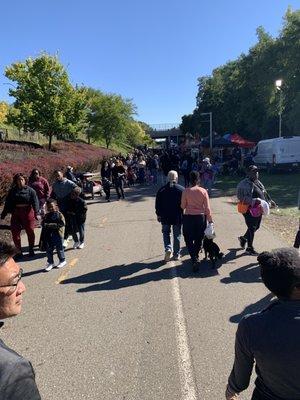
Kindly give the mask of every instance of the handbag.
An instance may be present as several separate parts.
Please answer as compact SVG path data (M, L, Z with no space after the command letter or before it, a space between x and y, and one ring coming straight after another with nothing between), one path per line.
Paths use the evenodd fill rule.
M239 201L237 205L237 209L239 213L245 214L248 210L249 208L249 204L247 204L241 201Z
M259 204L257 205L251 206L249 209L250 213L252 216L253 217L259 217L263 214L263 210L261 205Z
M206 228L204 232L204 236L208 238L209 239L214 239L216 236L214 226L215 225L211 222L212 223L208 223Z

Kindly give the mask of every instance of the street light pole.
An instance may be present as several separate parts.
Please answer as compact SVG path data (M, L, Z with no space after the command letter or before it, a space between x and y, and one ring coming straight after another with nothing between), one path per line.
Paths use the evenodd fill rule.
M282 84L282 80L280 79L278 80L276 80L275 85L277 89L278 91L279 89L279 109L278 113L279 117L279 137L283 136L282 135L282 92L281 88Z
M203 113L199 114L202 116L207 115L209 115L210 131L210 149L212 152L213 146L213 138L212 121L212 112L207 112L209 113ZM207 120L206 122L208 122Z

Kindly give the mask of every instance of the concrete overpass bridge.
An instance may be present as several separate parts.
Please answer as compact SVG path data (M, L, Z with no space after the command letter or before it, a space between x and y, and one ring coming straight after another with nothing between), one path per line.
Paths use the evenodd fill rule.
M180 123L170 123L168 124L154 124L150 125L151 129L149 133L152 139L156 140L160 140L165 139L169 141L171 141L171 140L175 143L179 144L179 138L184 135L183 134L179 128Z

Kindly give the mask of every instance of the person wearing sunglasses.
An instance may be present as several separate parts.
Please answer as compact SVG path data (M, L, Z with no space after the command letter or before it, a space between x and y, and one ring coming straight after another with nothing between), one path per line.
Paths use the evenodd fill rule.
M41 398L35 380L35 374L30 362L5 345L3 341L0 339L0 400L40 400ZM26 290L25 286L21 280L23 271L13 259L18 251L15 247L8 243L0 240L0 320L19 315L22 308L23 295ZM0 321L0 336L1 338L1 328L4 323Z

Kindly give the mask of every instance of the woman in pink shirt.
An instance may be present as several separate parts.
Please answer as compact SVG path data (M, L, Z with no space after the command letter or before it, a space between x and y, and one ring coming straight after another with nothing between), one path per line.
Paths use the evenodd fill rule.
M193 265L193 271L196 272L199 270L198 264L199 258L199 254L202 244L205 229L207 225L207 221L212 223L212 218L208 194L207 191L198 185L199 181L199 173L193 170L190 174L190 180L191 184L190 187L185 189L182 195L181 206L184 212L183 221L183 233L186 245L190 254Z

